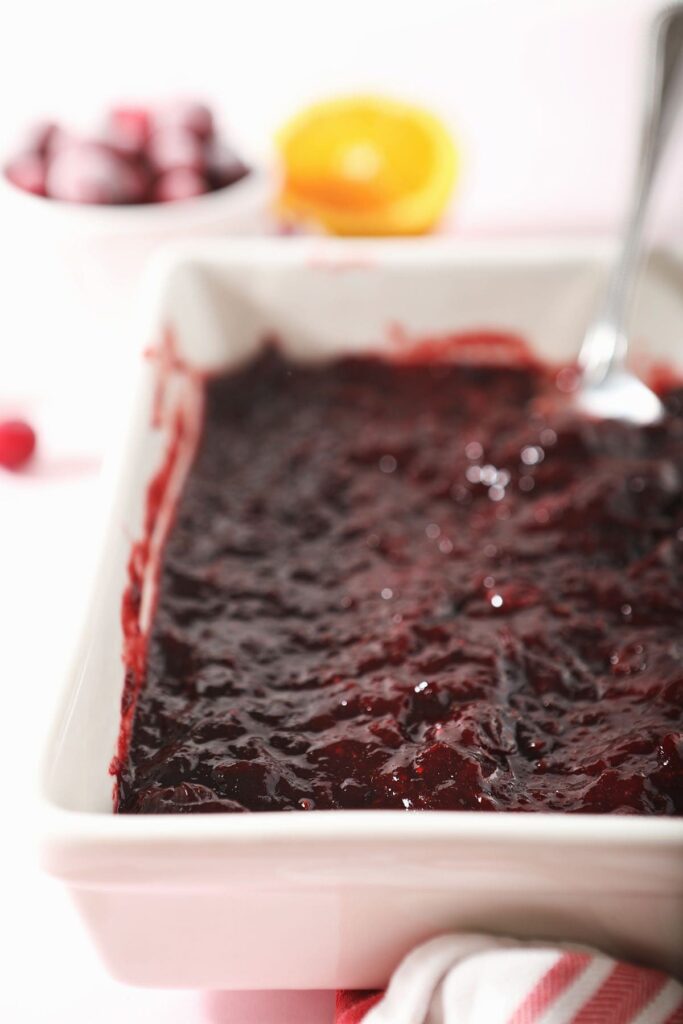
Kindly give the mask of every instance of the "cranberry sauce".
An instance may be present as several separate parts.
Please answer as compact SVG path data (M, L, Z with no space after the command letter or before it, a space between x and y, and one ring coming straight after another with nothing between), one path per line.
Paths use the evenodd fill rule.
M144 681L139 693L129 748L118 766L117 809L124 813L208 812L341 808L445 809L682 814L683 799L683 391L668 391L666 421L647 429L579 418L543 368L390 363L367 358L302 369L270 351L244 370L208 384L204 435L166 547Z

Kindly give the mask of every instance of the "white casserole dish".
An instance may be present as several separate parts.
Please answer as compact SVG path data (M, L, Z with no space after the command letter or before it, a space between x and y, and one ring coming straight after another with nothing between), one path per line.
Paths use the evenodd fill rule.
M92 597L45 758L43 774L44 864L67 884L114 976L136 984L200 988L368 988L383 985L396 962L413 944L440 931L464 928L585 942L674 971L683 968L683 820L607 816L373 811L187 816L115 816L112 812L112 777L107 773L118 734L122 683L121 603L132 539L141 536L145 490L167 447L169 412L182 402L192 430L199 408L191 375L165 364L166 416L160 429L151 425L160 362L141 357L121 449L110 461L105 494L108 510ZM600 285L610 247L604 242L333 242L314 239L197 243L167 252L153 274L154 299L144 342L158 343L166 326L172 328L184 361L200 369L219 369L243 359L274 331L293 355L304 358L389 344L392 323L414 334L470 328L500 328L522 333L537 351L553 360L573 357ZM635 336L648 339L650 354L683 364L683 273L672 256L654 262L644 288ZM181 483L182 464L169 482L171 491Z

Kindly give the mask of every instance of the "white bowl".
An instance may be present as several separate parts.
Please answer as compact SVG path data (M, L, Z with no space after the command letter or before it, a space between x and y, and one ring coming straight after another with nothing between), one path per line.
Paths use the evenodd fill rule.
M12 266L16 281L29 283L24 293L35 296L37 284L41 299L41 316L34 319L30 301L24 300L21 316L14 317L29 342L34 332L44 330L45 308L56 325L70 324L70 330L94 337L96 345L125 345L132 332L131 310L135 304L141 278L149 257L165 243L190 239L265 234L272 229L271 205L274 180L268 171L257 167L234 185L201 196L175 202L120 206L72 203L31 195L14 186L0 170L0 221L7 236L12 238Z
M169 415L182 404L189 441L168 482L166 511L183 479L200 415L195 377L165 364L166 418L160 428L151 426L159 363L141 358L136 387L105 486L108 511L93 594L48 748L43 772L44 860L48 870L66 882L114 975L138 984L200 988L367 988L382 985L401 956L414 944L445 929L462 928L588 942L617 954L676 971L683 966L683 820L619 816L371 811L189 816L117 816L112 813L112 779L107 770L116 745L122 684L120 608L132 538L140 536L146 487L169 444ZM276 332L293 356L304 358L389 344L392 322L413 333L484 327L519 331L543 355L564 360L574 354L602 279L609 247L603 243L336 243L319 239L199 244L174 251L158 263L149 298L150 318L143 342L157 341L171 326L185 361L202 369L228 367L254 351L266 334ZM655 266L644 289L636 335L652 341L652 353L683 366L683 298L679 265L662 258Z
M3 203L13 203L27 222L39 223L43 230L83 233L89 236L117 237L129 235L163 238L170 236L208 232L241 233L247 227L251 232L256 224L262 225L262 218L267 205L264 201L264 189L268 176L263 169L254 168L245 177L231 185L206 194L174 202L125 205L110 205L78 203L32 195L16 186L0 172L0 187Z

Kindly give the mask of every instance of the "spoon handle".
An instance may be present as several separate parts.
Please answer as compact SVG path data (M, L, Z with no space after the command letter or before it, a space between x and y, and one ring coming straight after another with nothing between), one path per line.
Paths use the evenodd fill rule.
M621 363L625 360L628 344L626 325L642 255L643 231L653 182L683 95L683 3L678 2L660 10L653 21L647 66L640 150L631 199L619 256L609 278L602 308L592 328L587 333L579 354L579 363L590 382L596 384L603 380L613 364Z

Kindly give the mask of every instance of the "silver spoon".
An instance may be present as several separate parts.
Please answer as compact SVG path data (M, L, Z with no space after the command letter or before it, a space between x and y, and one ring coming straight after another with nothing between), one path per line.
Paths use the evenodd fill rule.
M655 423L662 415L663 408L658 396L625 367L628 345L627 324L643 253L643 232L649 200L658 165L683 94L683 3L675 3L661 10L654 18L647 67L644 116L641 136L640 153L631 202L619 255L611 272L601 309L587 330L577 359L582 373L581 384L576 396L580 408L591 416L618 419L639 424Z

